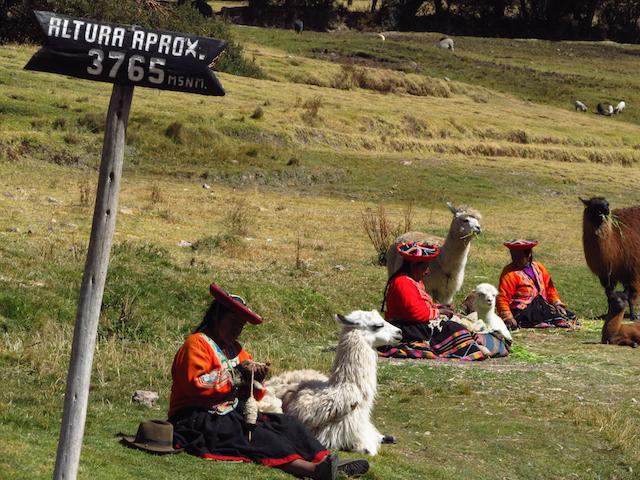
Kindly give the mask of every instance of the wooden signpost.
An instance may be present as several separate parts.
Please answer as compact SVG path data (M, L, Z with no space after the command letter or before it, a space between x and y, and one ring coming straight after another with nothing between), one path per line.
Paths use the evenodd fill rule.
M41 11L34 13L45 36L44 45L29 61L24 69L55 73L114 84L108 110L92 227L77 313L65 395L64 410L54 473L54 480L74 480L77 475L87 409L92 365L99 317L115 225L128 119L135 86L140 86L208 95L224 95L223 87L210 69L226 47L226 42L182 33L144 29L139 27L118 25Z

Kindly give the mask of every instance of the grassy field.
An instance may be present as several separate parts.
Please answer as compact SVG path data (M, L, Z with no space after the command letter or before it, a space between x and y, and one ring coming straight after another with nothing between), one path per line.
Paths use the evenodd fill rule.
M484 232L473 245L461 298L479 282L496 282L508 256L500 242L520 235L542 240L536 256L549 267L563 298L584 320L579 332L516 332L513 356L476 364L381 361L375 424L400 440L372 459L368 479L634 479L640 468L639 360L637 350L599 345L604 292L585 266L581 243L581 196L606 195L614 207L638 203L640 141L638 83L634 59L640 51L632 46L458 38L454 54L431 48L438 34L388 34L385 43L373 34L302 34L237 26L234 31L269 77L258 80L219 74L228 96L214 99L138 88L133 101L115 240L101 316L80 478L289 478L280 472L255 466L204 462L183 454L161 459L118 446L117 432L134 433L141 419L165 417L173 354L209 304L207 285L214 280L245 297L269 321L243 333L244 345L259 359L271 361L276 372L303 367L328 370L333 355L325 350L338 337L332 314L379 307L386 276L362 227L362 212L383 205L392 224L399 223L407 206L413 204L413 227L445 236L451 216L444 203L470 204L482 212ZM0 478L49 478L53 468L76 305L88 240L104 119L111 86L22 70L34 47L0 46L0 408ZM615 119L572 111L574 97L588 102L626 100L629 109ZM160 392L160 409L150 411L129 402L135 389L151 389Z

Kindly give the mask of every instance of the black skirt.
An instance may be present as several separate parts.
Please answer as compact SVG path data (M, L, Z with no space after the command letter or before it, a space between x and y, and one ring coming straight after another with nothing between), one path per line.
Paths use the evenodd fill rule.
M576 315L572 312L568 311L566 316L560 313L555 306L546 301L542 296L538 295L525 309L513 311L514 318L517 322L519 327L524 328L543 328L554 327L567 328L571 327L569 322L575 319Z
M330 454L310 432L296 419L287 415L259 413L257 423L250 442L243 417L237 409L225 415L221 415L198 409L183 409L168 420L174 425L174 444L203 459L253 462L275 467L300 459L316 463L321 461Z

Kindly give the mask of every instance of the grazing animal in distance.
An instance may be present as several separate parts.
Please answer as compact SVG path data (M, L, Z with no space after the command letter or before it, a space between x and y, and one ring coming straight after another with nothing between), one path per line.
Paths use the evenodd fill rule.
M293 21L293 27L295 32L299 34L300 34L303 32L304 28L304 24L302 20L298 19L297 19Z
M281 399L283 413L294 416L304 424L326 448L354 451L371 455L376 455L385 437L372 424L371 415L377 390L377 347L398 344L402 338L401 330L385 321L376 310L368 311L355 311L346 316L336 315L336 321L342 325L332 369L329 376L313 370L286 372L271 379L266 383L267 395ZM264 400L258 404L261 411L275 411L265 404Z
M447 304L452 302L454 296L461 287L464 280L464 274L472 239L476 235L481 233L481 214L476 210L466 207L455 208L449 201L447 206L453 215L448 234L440 249L440 255L430 262L429 270L424 279L425 287L428 293L439 303ZM397 244L409 241L428 242L429 235L422 232L408 232L395 239L395 242L390 245L387 251L387 266L388 278L393 275L402 267L402 258L397 251Z
M452 38L446 36L441 38L440 39L437 44L436 44L438 48L452 50L450 51L454 51L454 42Z
M599 103L597 105L597 113L601 115L608 116L610 116L613 112L613 106L609 104Z
M488 283L481 283L475 287L474 308L475 311L468 315L468 318L473 321L476 318L483 321L485 327L482 331L495 332L499 332L508 342L512 342L512 337L502 318L496 314L495 309L498 290L492 285Z
M587 112L588 108L586 104L578 100L576 100L575 103L575 107L576 111Z
M614 109L614 114L618 114L623 112L622 111L626 108L626 104L624 101L620 101L616 106Z
M636 319L634 309L640 289L640 206L610 210L609 203L604 197L594 197L588 200L580 199L584 203L583 224L583 245L584 253L587 264L593 273L598 277L607 297L611 296L618 282L623 285L625 294L629 304L631 318Z
M635 348L640 344L640 323L635 323L627 324L623 323L624 314L626 309L627 299L623 292L613 292L608 300L608 311L602 331L601 343L628 346Z

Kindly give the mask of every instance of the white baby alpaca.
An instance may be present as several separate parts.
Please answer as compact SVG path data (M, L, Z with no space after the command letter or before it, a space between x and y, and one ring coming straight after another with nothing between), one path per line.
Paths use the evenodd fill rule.
M508 342L512 342L512 337L503 320L495 313L496 298L498 294L498 290L493 285L486 283L478 284L475 290L476 296L474 302L474 307L475 311L468 316L471 319L476 318L483 321L485 326L484 331L492 332L495 331L500 332Z

